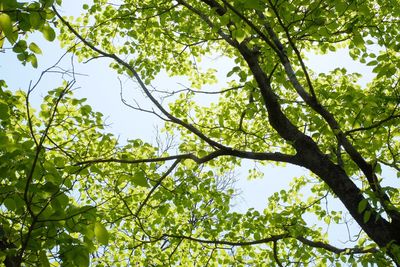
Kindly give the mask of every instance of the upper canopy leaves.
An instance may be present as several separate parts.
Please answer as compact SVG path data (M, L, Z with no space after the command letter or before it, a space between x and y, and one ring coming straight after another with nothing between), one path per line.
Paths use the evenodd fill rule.
M136 139L120 145L116 137L103 131L102 115L69 94L74 80L48 93L38 113L29 108L29 94L6 91L2 82L0 106L0 172L3 178L0 195L4 213L0 225L5 234L1 236L6 249L1 251L4 262L12 260L44 266L58 262L75 266L102 265L184 266L199 265L215 265L284 266L296 263L315 265L371 263L386 266L399 261L399 191L385 182L397 183L396 179L382 174L382 165L399 172L399 54L400 41L397 27L400 8L397 1L238 1L221 0L185 1L126 0L118 3L99 0L83 6L85 13L75 20L66 19L50 7L54 1L20 3L10 0L3 3L0 26L21 61L37 64L33 56L42 52L36 44L27 42L10 29L41 31L45 39L52 41L56 37L50 22L55 14L59 18L61 42L82 60L92 60L99 56L109 58L117 72L132 77L153 105L153 109L146 110L166 120L165 131L176 136L178 145L168 144L166 150ZM271 195L263 210L233 211L231 201L236 193L232 186L232 171L240 166L242 157L259 162L289 163L307 168L312 174L294 179L290 186ZM346 48L354 61L373 67L374 78L367 86L359 83L360 74L351 74L343 67L319 74L307 67L306 53L326 53ZM331 237L319 225L347 224L345 209L363 229L355 241L356 247L343 248L330 245ZM191 84L188 88L152 88L151 84L164 69L171 76L185 76ZM201 69L201 61L210 56L223 56L227 71L218 75L227 77L226 85L211 92L205 88L217 82L217 65ZM330 204L336 197L343 202L343 210ZM248 173L251 178L264 175L255 169ZM203 93L214 96L209 98L198 97ZM173 96L172 100L162 102L167 96Z

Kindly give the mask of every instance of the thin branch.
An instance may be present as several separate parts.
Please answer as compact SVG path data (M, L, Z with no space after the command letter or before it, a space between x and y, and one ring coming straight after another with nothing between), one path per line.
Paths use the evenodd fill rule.
M360 254L375 253L379 252L379 250L373 247L374 248L366 248L368 249L356 247L350 248L339 248L323 242L310 240L303 237L296 237L297 240L311 247L317 248L321 248L336 254L342 254L349 255Z
M184 239L201 243L208 244L222 245L237 246L249 246L259 244L263 244L276 241L279 240L289 237L289 236L290 235L286 234L277 235L262 239L250 241L235 242L231 241L219 240L209 240L196 238L189 236L181 235L167 234L162 235L171 238Z
M400 221L400 213L388 207L387 202L391 202L388 196L382 190L379 182L377 178L372 165L366 161L360 153L347 138L336 119L327 109L318 102L316 98L312 97L308 93L300 83L287 56L283 46L276 33L267 21L265 21L264 25L270 37L278 49L277 54L285 70L287 77L301 98L315 111L322 117L329 126L333 133L341 144L352 160L361 170L364 174L371 188L377 196L385 210L393 220Z
M232 150L232 148L223 145L213 140L207 136L198 129L191 124L189 124L178 118L174 116L165 109L157 100L152 94L143 81L140 76L137 72L135 68L114 54L108 53L98 48L89 42L74 29L71 24L64 19L57 11L53 6L53 10L62 23L79 39L87 46L97 53L104 56L114 60L123 66L132 73L134 77L137 81L145 94L162 113L169 119L174 123L182 126L206 142L213 147L226 150Z
M180 163L181 159L177 159L168 169L157 182L152 188L147 195L145 199L140 205L135 214L135 217L139 217L138 216L142 209L146 204L152 195L155 190L160 186L162 182L176 167L179 163Z
M138 102L134 99L136 106L132 106L134 105L128 103L128 101L124 98L123 93L123 87L120 78L118 78L120 85L120 99L123 104L129 108L130 108L134 110L139 111L157 116L159 118L164 121L170 121L153 110L145 109L141 107L140 106Z
M281 262L278 257L277 244L278 241L273 241L273 255L275 260L279 267L283 267L283 266Z
M278 12L275 7L272 7L273 10L279 22L279 23L284 30L287 37L290 45L294 51L300 63L302 70L304 74L309 88L312 96L317 102L317 99L313 85L311 81L310 76L308 72L300 52L294 42L290 35L288 28L285 26ZM265 19L265 15L261 13L260 12L260 16L262 16L264 20ZM272 5L271 1L269 1L271 5Z
M73 46L65 52L54 64L43 71L41 73L36 81L32 87L32 80L31 82L30 80L29 87L25 101L25 104L27 112L27 117L28 125L32 139L37 147L39 145L34 133L31 115L30 112L29 99L30 95L35 89L38 85L46 73L50 73L52 69L57 68L59 63L63 60L62 59L76 46ZM67 71L62 72L66 74Z
M223 245L227 245L235 247L256 245L261 244L265 244L271 242L276 242L288 238L294 238L288 234L275 235L265 238L257 240L247 241L241 241L237 242L222 240L211 240L201 239L189 236L181 235L168 234L164 234L163 237L167 237L180 239L184 239L200 243L208 244ZM359 254L376 253L380 251L375 248L361 248L357 247L349 248L339 248L323 242L317 241L313 241L303 237L296 237L297 240L306 245L315 248L321 248L336 254L341 254L350 255Z
M387 122L391 120L398 119L400 118L400 114L395 114L397 115L392 115L388 117L369 126L352 129L345 132L343 133L346 135L348 135L355 132L369 130L376 128Z
M72 81L67 83L56 100L48 122L40 139L36 147L36 151L35 156L33 160L32 166L28 174L25 188L24 193L24 199L27 205L29 213L30 213L32 217L34 217L34 213L33 212L30 208L30 201L28 198L28 194L29 188L33 178L33 174L35 170L38 159L43 146L43 144L47 136L49 130L56 115L58 106L61 100L64 96L67 90L69 90L71 86L76 82Z
M192 89L188 87L181 84L179 84L185 87L186 88L170 92L168 91L154 89L154 91L165 94L172 95L183 92L191 92L201 94L207 94L211 95L216 94L221 94L234 90L240 89L244 87L245 86L236 86L221 90L217 91L204 91Z
M36 147L35 157L34 157L32 165L27 177L23 197L26 204L27 209L32 218L32 221L27 233L26 232L25 238L22 242L21 247L18 254L18 258L21 260L24 254L26 249L33 230L34 230L39 216L34 213L31 207L31 200L28 196L29 192L29 189L33 179L33 175L36 168L40 153L43 147L43 144L46 139L49 130L56 115L59 103L65 94L75 82L70 80L65 86L56 100L52 111L49 118L48 122L40 139Z
M260 37L263 41L267 43L275 52L278 52L277 48L274 45L271 41L259 28L255 26L253 22L247 18L242 14L235 9L232 5L227 2L228 1L223 0L224 4L230 9L241 19L255 31ZM212 0L207 1L203 0L203 2L214 2L216 1Z

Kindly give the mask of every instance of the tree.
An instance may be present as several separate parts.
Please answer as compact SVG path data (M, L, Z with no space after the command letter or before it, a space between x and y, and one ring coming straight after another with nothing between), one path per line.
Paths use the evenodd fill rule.
M0 5L0 49L2 49L6 39L12 46L12 50L16 53L18 58L24 65L29 61L35 69L38 65L36 54L41 54L42 52L36 43L32 42L28 45L25 39L19 38L19 35L27 36L29 32L37 30L41 32L46 40L51 41L55 40L55 32L51 24L52 20L55 15L50 8L56 2L53 0L47 0L24 2L18 2L15 0L4 0Z
M94 60L102 56L112 60L111 67L121 74L130 76L153 104L151 110L124 102L133 108L152 113L165 121L164 132L180 137L179 146L153 146L135 138L120 145L115 137L103 131L102 115L71 95L72 78L46 96L39 112L33 111L29 104L30 87L27 93L6 91L4 80L1 85L1 171L2 179L1 254L6 266L34 265L99 266L190 266L194 265L229 266L354 265L358 262L381 266L400 265L400 206L398 189L387 182L399 183L395 177L387 177L381 169L392 169L399 175L399 57L400 40L398 32L399 1L311 1L179 0L175 1L127 0L118 3L96 0L90 5L84 4L85 13L75 21L62 16L54 5L51 12L59 19L61 44L83 60ZM232 211L229 203L235 192L224 179L229 171L240 166L242 159L250 159L262 164L291 164L307 168L311 175L294 179L291 187L271 195L264 211L249 210L244 214ZM306 66L305 53L325 53L346 47L353 60L373 67L374 80L365 86L358 85L359 74L348 74L344 68L318 75ZM311 215L327 224L343 223L344 213L327 206L333 198L338 198L361 229L355 247L337 247L330 244L331 239L304 216ZM235 63L227 74L230 80L227 87L211 93L203 88L216 82L215 69L199 69L198 60L209 55L220 55ZM150 85L162 69L172 76L184 75L191 81L191 86L182 90L158 91ZM200 94L219 95L218 99L210 105L201 105ZM1 26L9 42L9 24L1 22ZM13 13L3 7L2 18ZM299 190L307 191L307 200L300 195ZM167 104L161 100L172 95L172 99ZM16 15L12 22L21 24Z

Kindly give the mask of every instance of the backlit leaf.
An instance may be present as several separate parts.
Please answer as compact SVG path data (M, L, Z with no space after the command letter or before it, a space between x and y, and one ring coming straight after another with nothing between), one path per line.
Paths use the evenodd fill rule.
M54 40L56 35L55 36L55 32L54 29L50 27L50 26L46 24L46 26L45 24L41 30L43 35L45 39L49 41L53 41Z
M38 54L42 54L42 51L38 45L37 47L37 44L33 42L31 44L30 42L29 48L33 53Z
M96 238L100 244L105 245L107 245L108 244L109 234L107 230L102 223L98 222L96 222L94 227L94 231Z

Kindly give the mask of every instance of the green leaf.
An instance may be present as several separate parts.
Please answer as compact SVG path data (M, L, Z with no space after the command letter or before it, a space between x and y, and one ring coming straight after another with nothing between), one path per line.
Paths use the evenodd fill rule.
M19 40L18 42L14 44L13 49L14 52L16 53L20 53L24 52L27 48L27 44L25 40Z
M5 37L3 33L4 32L0 32L0 49L2 49L4 44Z
M38 45L33 42L31 44L30 42L29 48L33 53L38 54L42 54L42 51L39 47Z
M46 26L45 24L41 30L42 33L45 39L49 41L53 41L54 40L56 35L55 34L55 33L54 29L50 27L50 26L46 24Z
M0 120L7 120L9 117L9 110L8 105L0 100Z
M27 59L28 62L31 62L31 65L35 68L37 68L38 67L37 58L34 54L30 54Z
M8 210L15 211L17 209L17 205L14 199L10 198L6 198L8 199L5 199L3 203L6 207Z
M224 127L224 123L225 117L221 116L219 116L218 119L219 125L222 127Z
M364 199L360 201L358 205L358 213L362 214L361 213L366 209L368 203L367 199Z
M90 264L89 254L87 252L83 251L78 251L80 252L75 253L74 262L78 267L88 267Z
M91 106L87 105L83 105L81 108L81 113L84 115L88 115L92 110Z
M234 38L240 43L244 41L242 40L244 40L246 36L246 32L243 29L239 28L232 32L233 38Z
M30 26L34 29L39 29L44 23L45 22L42 17L40 13L38 12L31 12L29 16L29 20Z
M13 31L13 27L10 16L9 15L5 13L1 13L0 16L0 30L2 30L6 36L12 33Z
M148 183L144 172L143 171L140 171L136 172L132 180L132 182L136 185L144 187L148 187Z
M347 3L345 1L339 0L341 1L336 1L335 3L335 7L338 13L340 14L344 12L348 7Z
M63 263L65 263L61 266L88 267L90 263L89 252L87 247L82 245L74 245L72 246L68 243L60 248L64 256L63 259Z
M46 267L50 267L50 264L47 256L45 251L41 251L39 254L40 266Z
M59 202L57 203L61 206L59 207L64 209L67 206L69 202L69 198L68 197L65 193L63 193L59 194L55 199Z
M1 13L0 16L0 30L11 44L13 44L17 41L18 37L18 32L14 30L11 19L9 15L5 13ZM1 46L2 48L2 43Z
M44 7L47 8L51 7L54 3L56 1L54 0L41 0L41 3L42 1Z
M355 46L358 48L363 48L364 46L364 40L361 35L360 33L355 33L353 37L353 41Z
M227 77L229 77L233 75L235 73L239 71L240 71L240 67L236 66L232 68L232 70L227 73Z
M21 61L25 63L25 62L27 59L29 55L27 52L22 52L24 53L19 53L17 56L17 58Z
M107 245L108 244L109 234L107 230L104 226L104 225L99 222L96 222L95 224L94 231L96 238L100 244L105 245Z
M244 4L244 8L249 9L254 9L262 11L264 10L263 4L259 1L255 0L246 0L242 3Z
M46 182L42 187L42 189L46 192L48 192L53 193L58 191L59 189L59 187L53 183L49 181L50 182Z
M369 210L365 211L365 212L363 216L363 222L366 223L368 222L370 218L372 213L370 212L372 211Z
M328 226L331 222L331 217L327 216L325 218L324 216L324 221Z
M264 13L265 16L270 18L271 17L273 16L273 12L268 10L265 10Z

